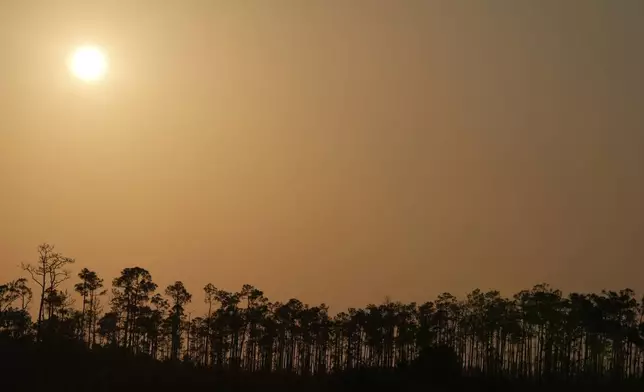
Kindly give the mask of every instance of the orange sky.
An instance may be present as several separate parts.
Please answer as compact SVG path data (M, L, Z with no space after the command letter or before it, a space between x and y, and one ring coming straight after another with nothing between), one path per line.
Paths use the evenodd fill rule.
M506 295L544 280L568 291L629 287L644 292L644 2L638 1L335 1L106 1L20 1L0 2L0 282L20 276L19 262L35 260L37 244L47 240L78 261L74 273L86 265L110 281L122 268L137 265L147 268L161 287L180 278L200 304L205 283L232 290L251 282L276 301L296 297L308 303L327 302L333 310L380 301L387 295L396 300L426 300L445 290L460 295L474 288L498 288ZM91 41L108 49L111 71L104 83L88 86L70 77L64 61L74 46Z

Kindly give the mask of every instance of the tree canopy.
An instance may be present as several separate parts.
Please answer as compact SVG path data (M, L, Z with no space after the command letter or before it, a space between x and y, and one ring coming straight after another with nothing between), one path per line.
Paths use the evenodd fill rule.
M362 369L399 369L431 366L436 377L447 374L541 380L609 379L613 380L640 379L644 377L644 300L629 289L596 293L564 293L546 284L540 284L505 298L497 291L474 290L462 299L445 292L433 300L422 303L403 303L388 300L332 314L326 304L308 305L294 298L283 302L269 300L259 288L245 283L238 291L226 291L210 283L194 295L207 303L207 312L201 315L186 315L185 307L194 297L180 280L171 284L160 294L149 270L137 266L123 269L112 281L111 296L107 297L102 280L95 271L82 268L74 285L80 306L69 292L60 290L59 283L70 274L59 270L73 260L53 253L53 247L46 244L39 246L39 267L25 267L34 279L40 292L38 318L33 323L27 310L32 301L32 292L25 277L0 285L0 334L8 338L38 341L64 339L81 343L91 350L113 348L148 357L152 360L180 362L201 368L253 372L285 372L302 375L319 375Z

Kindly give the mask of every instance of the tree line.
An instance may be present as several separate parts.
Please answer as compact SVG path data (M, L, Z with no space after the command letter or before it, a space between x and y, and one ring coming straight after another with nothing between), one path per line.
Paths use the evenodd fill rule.
M386 301L340 312L332 316L325 304L310 306L296 299L272 302L256 287L246 284L238 291L228 291L207 283L193 299L205 302L207 311L196 317L189 317L184 310L194 297L180 280L160 290L149 271L140 267L125 268L109 285L95 272L84 268L76 275L73 294L61 289L61 283L73 278L68 269L75 261L56 252L53 245L39 245L37 263L21 265L27 276L0 286L0 333L9 338L42 342L54 339L66 339L80 342L89 349L114 347L161 361L181 361L198 367L256 372L287 372L305 375L320 374L363 368L399 368L413 363L427 350L438 348L450 350L464 375L480 375L527 379L555 378L559 379L594 378L644 378L644 298L638 298L631 289L594 293L573 293L566 295L544 283L506 298L497 291L474 290L460 299L446 292L423 304ZM39 310L33 321L28 310L33 301Z

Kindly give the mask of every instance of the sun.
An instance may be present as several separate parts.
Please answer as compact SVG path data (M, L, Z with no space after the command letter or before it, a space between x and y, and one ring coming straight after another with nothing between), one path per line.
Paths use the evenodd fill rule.
M107 57L102 49L96 46L84 46L76 49L70 58L69 65L71 73L78 78L86 82L97 82L104 78L108 67Z

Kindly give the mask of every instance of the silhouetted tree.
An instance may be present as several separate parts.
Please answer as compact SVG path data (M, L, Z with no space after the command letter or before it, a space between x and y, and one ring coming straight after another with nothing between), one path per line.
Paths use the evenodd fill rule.
M98 322L98 331L103 340L103 344L108 344L114 346L118 346L118 328L119 318L117 312L108 312L103 315Z
M83 268L77 276L82 280L75 285L75 289L82 297L82 305L80 326L81 332L80 336L81 340L85 340L86 336L88 346L94 342L96 318L96 306L97 296L105 292L97 293L97 290L103 287L103 280L99 278L96 272Z
M172 336L171 359L177 360L179 356L180 345L181 323L184 313L184 306L191 301L192 297L185 288L182 282L178 281L171 285L170 285L165 289L165 294L171 298L172 302L171 312L170 316L172 320Z
M22 278L0 285L0 333L9 335L10 337L17 338L23 337L28 333L31 319L27 311L28 305L32 297L32 293L29 287L26 286L26 279ZM19 302L19 306L14 306L15 302Z
M70 277L70 271L64 268L70 264L74 263L74 259L62 256L61 254L54 252L54 245L44 243L38 246L39 259L36 265L22 263L22 269L28 272L33 280L40 288L41 292L37 323L37 340L41 340L42 325L44 314L44 309L47 293L53 296L59 285Z
M151 294L156 290L157 286L152 280L150 273L145 269L137 267L123 269L121 275L113 280L113 294L112 305L115 312L123 317L122 332L123 330L122 347L128 347L138 346L137 321L141 308L149 302Z
M494 379L531 380L541 383L562 380L569 383L584 380L620 382L644 378L644 298L637 299L633 290L605 291L597 294L571 293L567 296L546 284L539 284L505 299L498 291L474 290L461 299L446 292L423 304L394 302L387 298L382 304L370 304L363 308L351 308L332 317L326 305L310 306L294 298L284 302L270 302L259 288L246 284L238 291L226 291L209 284L204 287L206 314L186 318L186 306L192 298L180 280L170 285L160 294L148 271L140 267L126 268L114 279L110 311L99 316L102 281L95 272L84 269L78 274L80 281L74 287L83 299L77 311L70 295L59 286L70 274L62 268L73 261L53 252L53 247L43 244L39 249L41 263L34 267L23 266L40 287L39 322L34 330L27 310L32 296L25 278L0 285L0 333L2 337L24 341L41 340L38 329L46 330L58 343L82 340L86 350L90 347L102 353L100 346L128 348L122 351L161 360L170 359L178 366L191 364L223 370L278 372L289 378L295 374L318 377L326 374L369 375L374 378L394 374L408 374L414 382L426 377L443 382L465 375L472 377L486 376Z
M20 300L20 310L27 310L29 304L32 298L32 291L27 285L27 281L25 278L22 278L12 281L6 284L0 285L0 312L6 311L10 308L12 308L15 301Z
M209 283L203 288L205 294L204 301L208 306L208 309L205 321L204 321L207 327L207 331L205 339L204 356L203 362L206 367L209 363L210 353L210 347L211 337L212 333L211 328L213 324L212 313L213 305L216 301L217 288L213 284Z

